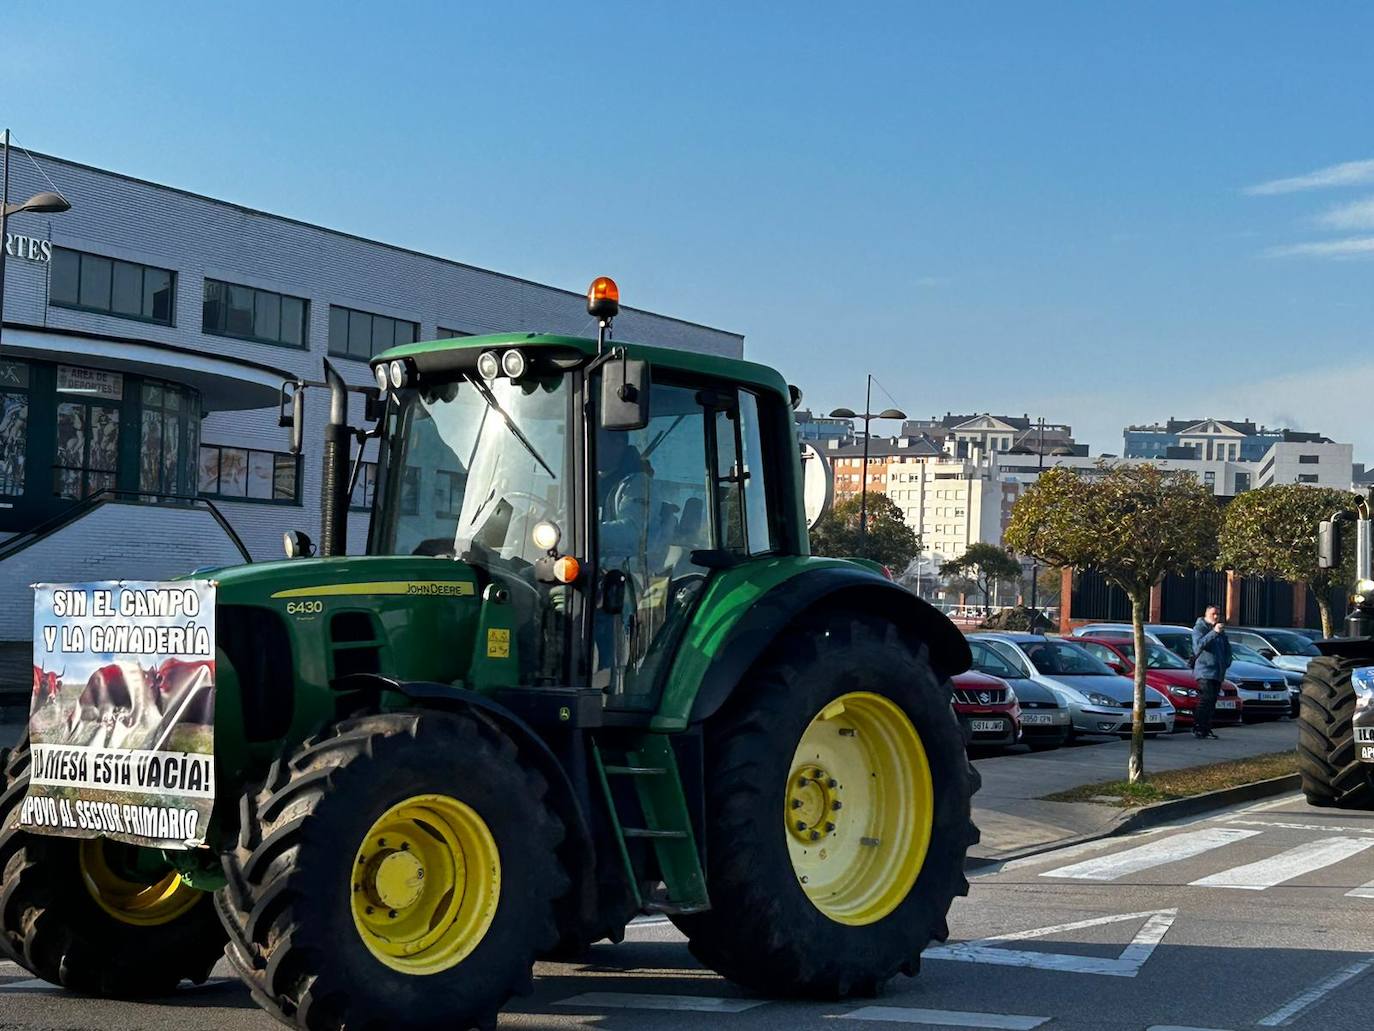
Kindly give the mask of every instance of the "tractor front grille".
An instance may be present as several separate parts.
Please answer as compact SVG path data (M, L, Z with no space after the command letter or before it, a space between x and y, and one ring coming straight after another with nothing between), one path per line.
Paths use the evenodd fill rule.
M293 657L288 633L279 615L270 609L238 605L220 605L216 612L217 645L225 653L238 678L246 740L255 742L274 740L284 736L291 724L294 713Z

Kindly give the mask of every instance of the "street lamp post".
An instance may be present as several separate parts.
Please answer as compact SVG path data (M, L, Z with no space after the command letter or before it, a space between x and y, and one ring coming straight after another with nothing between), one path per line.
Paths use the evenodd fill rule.
M906 419L906 414L896 408L889 408L877 414L871 412L871 391L873 378L870 372L867 376L865 409L861 416L849 408L838 408L829 413L832 418L862 418L864 425L864 436L862 458L861 491L860 542L862 550L866 551L867 511L867 465L869 457L870 424L873 419Z
M0 337L3 333L3 325L6 261L8 241L7 222L10 215L26 211L38 213L61 213L70 209L70 203L58 193L45 191L34 195L21 204L10 205L9 200L10 129L4 129L2 182L0 186Z
M1037 470L1037 481L1044 468L1044 418L1040 417L1038 421ZM1030 607L1033 612L1038 611L1038 560L1033 559L1032 568L1031 601Z

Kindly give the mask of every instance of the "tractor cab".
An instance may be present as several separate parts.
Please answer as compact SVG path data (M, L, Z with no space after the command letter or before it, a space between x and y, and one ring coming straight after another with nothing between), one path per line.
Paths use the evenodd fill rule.
M764 554L804 554L797 514L781 501L793 488L800 464L791 437L789 389L775 372L743 362L596 340L529 334L509 334L407 345L384 353L373 362L383 408L375 433L382 438L367 553L380 556L423 556L472 568L481 593L495 588L514 610L512 651L523 685L570 685L599 689L608 708L643 710L653 708L671 655L712 571Z

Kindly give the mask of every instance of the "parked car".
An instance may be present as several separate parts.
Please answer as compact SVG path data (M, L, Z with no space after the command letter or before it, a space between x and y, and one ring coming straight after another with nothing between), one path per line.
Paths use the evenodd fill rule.
M1146 641L1147 664L1146 679L1148 684L1166 696L1177 710L1176 728L1193 726L1200 693L1197 681L1189 663L1160 644L1153 641ZM1134 643L1129 638L1115 637L1075 638L1076 643L1124 676L1134 677ZM1242 702L1236 687L1230 680L1222 682L1214 712L1214 725L1238 724L1242 718Z
M1290 713L1292 706L1292 693L1283 671L1264 660L1257 662L1233 656L1233 661L1227 672L1227 679L1236 685L1243 703L1242 717L1245 722L1278 719ZM1146 624L1144 628L1149 639L1161 644L1191 664L1193 656L1191 628L1167 624ZM1074 637L1088 636L1129 638L1132 634L1131 625L1122 623L1096 623L1074 629ZM1233 653L1245 648L1233 645Z
M1117 735L1130 733L1134 695L1134 682L1121 676L1069 639L1048 637L1036 634L1007 632L970 635L987 641L1005 655L1014 655L1033 670L1031 679L1053 691L1068 708L1074 733ZM1146 687L1146 734L1172 733L1176 713L1173 706L1159 691Z
M1301 687L1305 674L1285 667L1281 667L1264 655L1246 645L1233 643L1233 667L1236 660L1274 669L1284 677L1289 695L1289 715L1296 720L1301 694Z
M1016 692L1006 680L973 669L952 678L954 710L965 730L970 746L1010 746L1019 742L1021 735L1021 710Z
M1264 628L1238 627L1228 629L1227 633L1232 637L1233 642L1248 646L1279 668L1303 674L1311 659L1321 654L1311 639L1299 631L1285 628Z
M1032 667L1018 658L1005 655L987 642L970 638L972 670L1005 681L1015 694L1020 710L1021 741L1035 751L1057 748L1067 740L1071 730L1069 710L1054 693L1032 680Z

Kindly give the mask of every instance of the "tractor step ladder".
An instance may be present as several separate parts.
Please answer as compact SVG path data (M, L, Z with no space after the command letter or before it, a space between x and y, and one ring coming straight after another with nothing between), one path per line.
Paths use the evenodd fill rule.
M617 748L594 743L593 754L626 873L642 909L678 914L697 912L709 907L704 873L670 741L667 735L644 733ZM639 875L634 869L625 841L634 839L647 840L652 844L664 882L669 886L667 898L644 900L639 893ZM630 778L633 782L644 826L628 826L618 809L611 779Z

